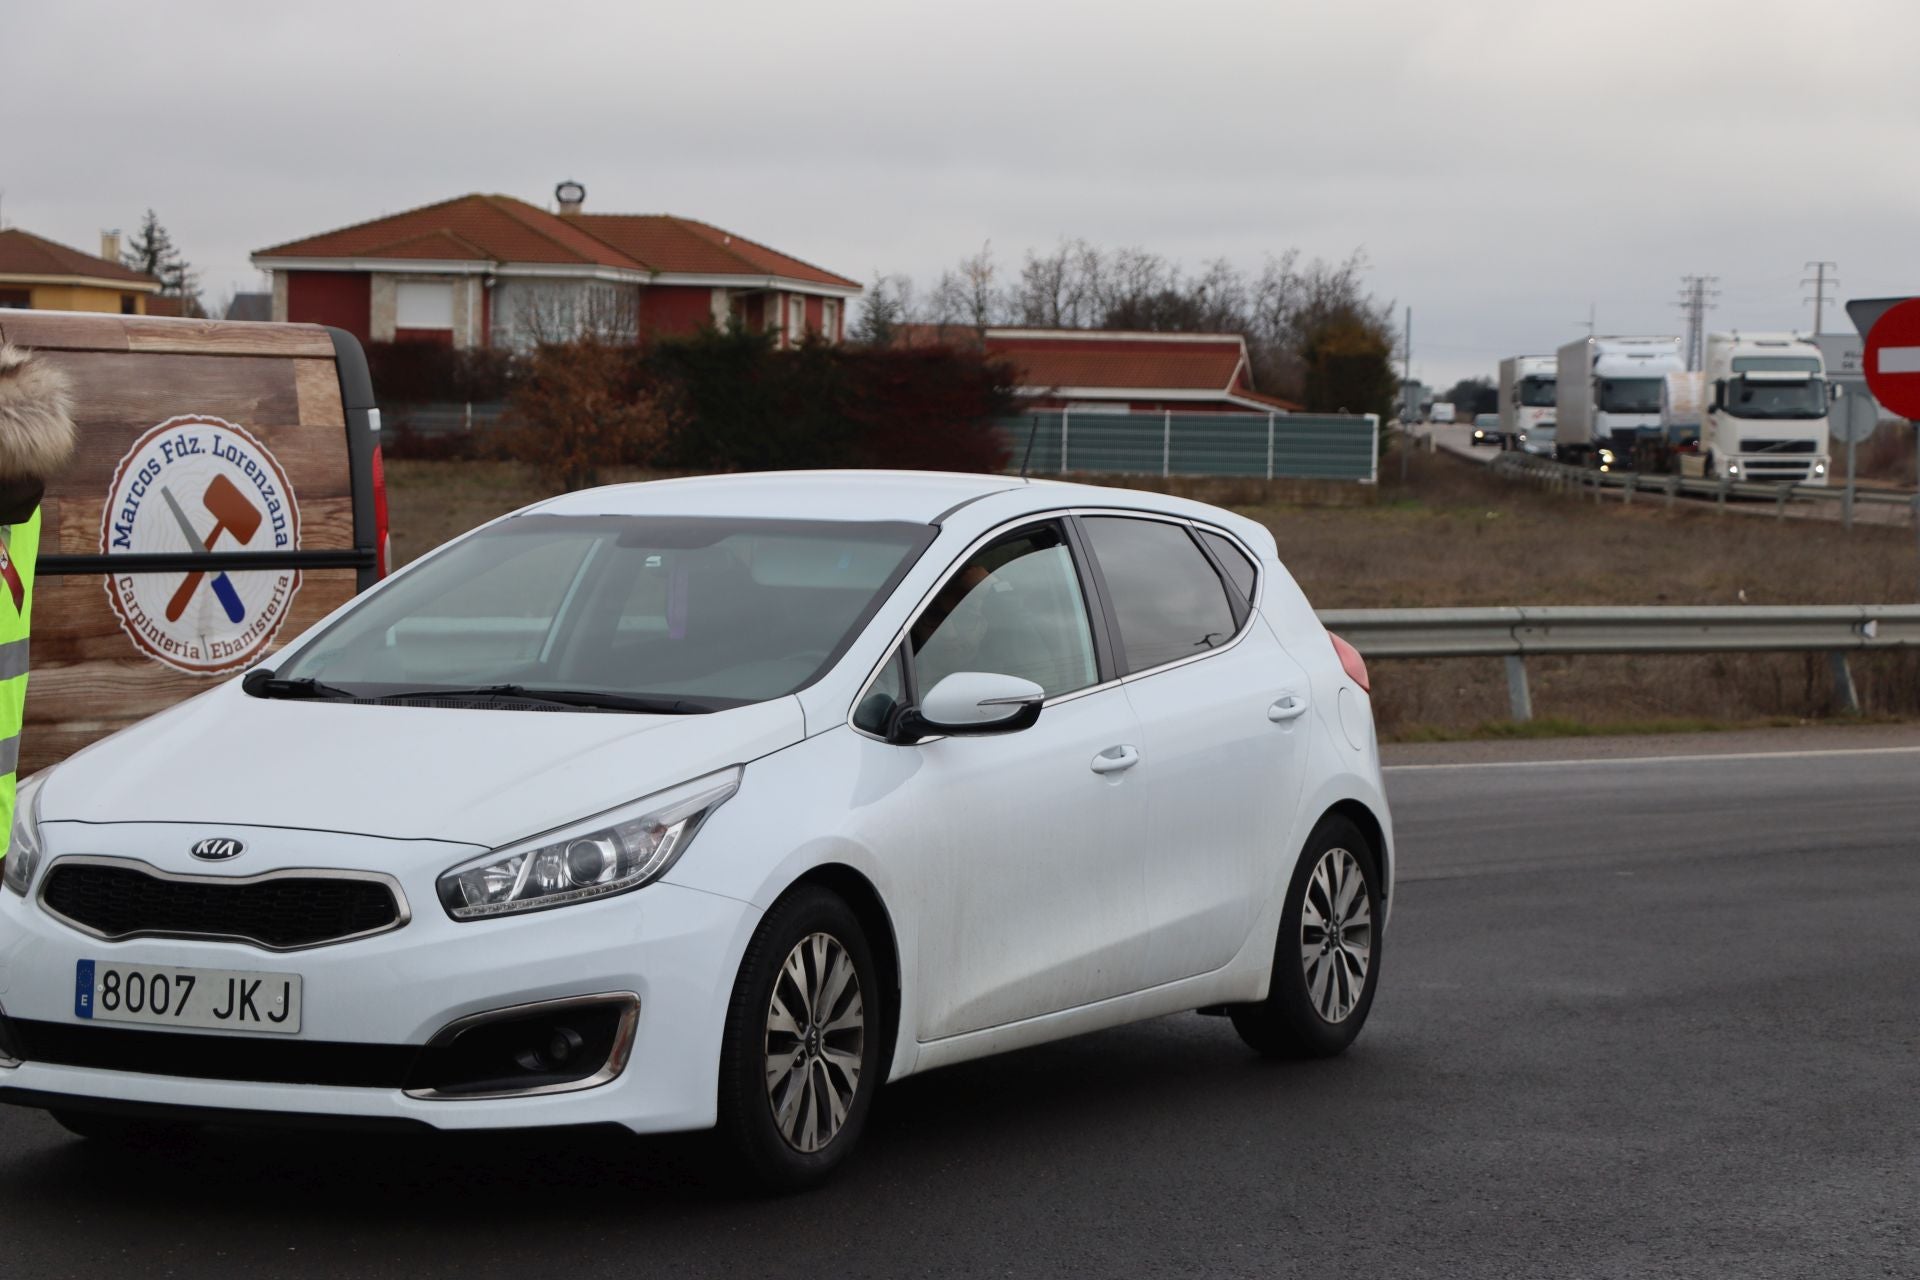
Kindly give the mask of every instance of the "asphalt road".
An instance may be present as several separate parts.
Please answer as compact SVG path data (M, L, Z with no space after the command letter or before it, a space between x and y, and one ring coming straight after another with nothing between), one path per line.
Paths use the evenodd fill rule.
M9 1276L964 1276L1872 1276L1920 1274L1920 925L1920 748L1824 753L1398 767L1389 775L1404 852L1381 993L1361 1042L1334 1062L1272 1065L1247 1054L1224 1021L1188 1014L930 1074L885 1091L857 1160L826 1190L773 1201L735 1197L709 1171L698 1142L558 1138L338 1141L234 1136L132 1158L74 1142L40 1114L0 1108L0 1275Z

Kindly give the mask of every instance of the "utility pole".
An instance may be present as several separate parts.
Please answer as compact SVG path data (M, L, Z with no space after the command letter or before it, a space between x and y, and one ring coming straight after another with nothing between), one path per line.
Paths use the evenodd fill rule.
M1688 370L1697 371L1703 366L1705 314L1714 304L1719 292L1714 287L1718 282L1718 277L1707 275L1684 276L1678 304L1687 321L1687 334L1685 342L1685 356Z
M1403 346L1403 363L1401 452L1401 482L1406 483L1409 463L1408 458L1412 445L1411 422L1413 412L1418 406L1411 404L1411 309L1410 304L1405 311Z
M1815 291L1812 300L1814 308L1814 321L1813 334L1816 338L1822 334L1824 307L1829 284L1837 286L1840 282L1829 273L1837 273L1837 263L1823 259L1806 262L1805 267L1815 273L1811 278L1802 278L1802 286L1812 285Z

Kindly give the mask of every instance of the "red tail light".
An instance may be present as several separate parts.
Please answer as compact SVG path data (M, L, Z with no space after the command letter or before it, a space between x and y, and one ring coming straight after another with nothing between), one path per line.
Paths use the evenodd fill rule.
M1365 692L1370 692L1370 682L1367 667L1360 653L1348 642L1336 634L1329 632L1329 637L1347 675Z
M377 444L373 450L371 466L376 529L375 533L376 577L384 578L390 570L390 532L387 494L384 477L383 453Z

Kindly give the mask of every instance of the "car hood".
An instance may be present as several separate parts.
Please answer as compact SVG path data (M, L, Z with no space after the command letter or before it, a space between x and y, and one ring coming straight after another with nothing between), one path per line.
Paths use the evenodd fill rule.
M41 821L233 824L344 832L394 838L448 840L493 847L588 816L727 766L745 763L802 740L805 720L797 699L790 697L710 714L684 716L392 706L253 698L233 682L103 740L55 768L40 795Z

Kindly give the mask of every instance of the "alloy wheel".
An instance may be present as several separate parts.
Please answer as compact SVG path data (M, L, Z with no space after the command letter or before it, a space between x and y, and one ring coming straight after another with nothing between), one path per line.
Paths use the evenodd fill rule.
M1324 1021L1338 1024L1351 1015L1365 990L1373 943L1371 903L1362 866L1347 849L1336 847L1324 853L1308 881L1301 908L1301 961L1311 1005Z
M816 931L799 940L785 960L770 997L766 1025L765 1074L767 1093L776 1126L792 1149L805 1153L817 1152L830 1143L845 1124L857 1093L864 1055L866 1025L862 992L853 959L836 937Z

